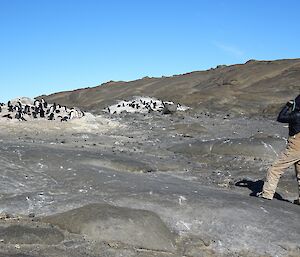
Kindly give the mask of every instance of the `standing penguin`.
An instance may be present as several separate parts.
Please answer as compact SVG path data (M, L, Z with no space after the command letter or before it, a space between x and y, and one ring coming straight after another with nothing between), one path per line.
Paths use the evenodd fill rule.
M11 101L8 101L8 105L7 103L8 107L8 112L13 112L13 104L12 106Z
M24 109L25 114L29 114L30 112L30 106L29 105L25 105L25 111Z
M46 101L45 101L43 97L41 100L41 102L43 106L43 108L47 109L47 105L48 105Z
M42 103L40 103L39 109L40 117L43 118L45 117L45 111L44 111Z
M40 101L39 100L35 100L34 102L34 106L37 107L39 107L40 103Z

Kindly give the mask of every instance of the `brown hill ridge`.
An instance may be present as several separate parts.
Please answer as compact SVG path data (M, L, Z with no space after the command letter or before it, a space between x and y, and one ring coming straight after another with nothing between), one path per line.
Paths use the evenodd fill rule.
M48 101L64 104L70 106L75 106L98 114L102 109L118 100L128 99L134 96L149 96L180 103L192 107L195 111L203 110L213 112L226 112L234 114L259 115L263 114L268 115L272 115L276 113L281 105L288 100L293 98L300 93L300 59L284 59L286 60L266 61L262 61L250 60L244 64L240 64L228 66L223 65L217 66L217 68L204 71L197 71L171 77L151 78L147 77L133 81L126 82L122 81L116 82L112 81L95 87L79 89L72 91L61 92L49 95L42 96Z

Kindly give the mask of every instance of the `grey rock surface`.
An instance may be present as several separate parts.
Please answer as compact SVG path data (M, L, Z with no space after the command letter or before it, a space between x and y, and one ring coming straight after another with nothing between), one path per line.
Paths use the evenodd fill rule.
M176 153L181 153L191 155L216 154L219 155L223 155L244 156L262 158L274 160L284 148L285 141L281 139L271 138L257 138L254 137L250 138L228 139L219 140L201 141L198 140L173 146L168 149Z
M15 215L24 214L27 218L30 213L35 213L34 221L23 223L15 219L0 219L0 227L20 232L10 235L11 242L21 241L21 228L32 228L25 233L34 239L39 232L38 228L45 228L50 226L38 221L43 217L62 217L62 224L69 223L69 232L55 225L54 229L64 235L63 241L47 244L47 238L36 244L16 244L0 242L0 253L9 255L20 254L37 257L85 257L108 256L128 257L169 256L177 257L188 256L238 257L270 256L274 257L299 256L299 222L300 208L290 202L298 195L294 172L291 168L282 176L277 191L276 199L268 201L249 196L261 189L266 171L277 153L285 146L287 129L280 124L273 121L262 119L239 118L223 119L224 115L202 114L181 114L177 112L172 115L127 115L98 117L89 124L71 127L72 123L52 125L45 123L23 125L11 123L0 125L0 211ZM117 225L133 233L138 229L150 227L157 230L146 229L154 236L163 226L171 237L163 247L174 245L174 252L142 248L118 232ZM96 203L108 207L109 212L91 206ZM117 220L108 219L109 213L115 213ZM182 151L173 150L178 146L184 146ZM144 210L149 219L143 220ZM76 222L72 222L72 213ZM72 228L79 232L70 232ZM128 223L130 216L133 221Z
M82 234L87 236L89 239L97 241L113 241L131 245L140 248L170 252L175 252L175 243L174 236L162 221L157 214L150 211L142 210L136 210L123 207L118 207L106 204L91 204L77 209L74 209L67 212L43 218L42 221L57 225L62 229L68 230L69 232Z
M61 243L64 239L64 235L58 230L54 228L48 227L39 227L38 225L35 227L30 227L22 225L14 225L7 227L0 227L0 237L3 243L8 244L42 244L53 245Z

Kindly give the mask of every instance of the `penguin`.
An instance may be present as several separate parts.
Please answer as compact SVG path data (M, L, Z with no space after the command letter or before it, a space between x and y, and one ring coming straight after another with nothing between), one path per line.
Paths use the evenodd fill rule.
M50 113L49 117L48 115L48 120L54 120L54 113Z
M2 111L2 106L0 106L0 114Z
M41 100L41 102L42 104L45 109L47 108L47 103L44 99L43 97Z
M37 113L35 111L31 113L33 114L32 115L35 120L37 117Z
M13 107L14 106L10 105L8 107L8 112L13 112Z
M21 113L19 112L18 111L15 115L15 119L20 119L21 117Z
M52 105L49 110L50 113L53 113L54 111L55 110L53 105Z
M109 107L107 107L108 113L112 112L111 111Z
M63 116L65 117L61 118L61 122L65 121L66 123L68 120L68 116Z
M77 117L76 113L77 115L76 111L75 109L74 111L73 107L69 115L70 117L70 119L76 118Z
M43 118L45 118L45 112L42 107L41 109L40 107L40 111L39 114L40 112L40 117Z
M35 100L34 102L34 106L37 107L39 107L40 103L40 101L39 100Z
M25 107L24 111L26 114L30 113L30 106L29 105L25 105Z
M12 118L11 114L7 114L2 116L5 118L7 118L12 119Z

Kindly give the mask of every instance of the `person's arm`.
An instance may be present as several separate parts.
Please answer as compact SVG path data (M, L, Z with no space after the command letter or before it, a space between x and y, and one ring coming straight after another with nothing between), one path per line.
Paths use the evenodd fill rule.
M293 105L290 100L290 102L289 102L283 107L278 116L277 121L283 123L288 123L293 122L296 118L296 117L295 113L291 112L289 112L289 110L292 106Z

